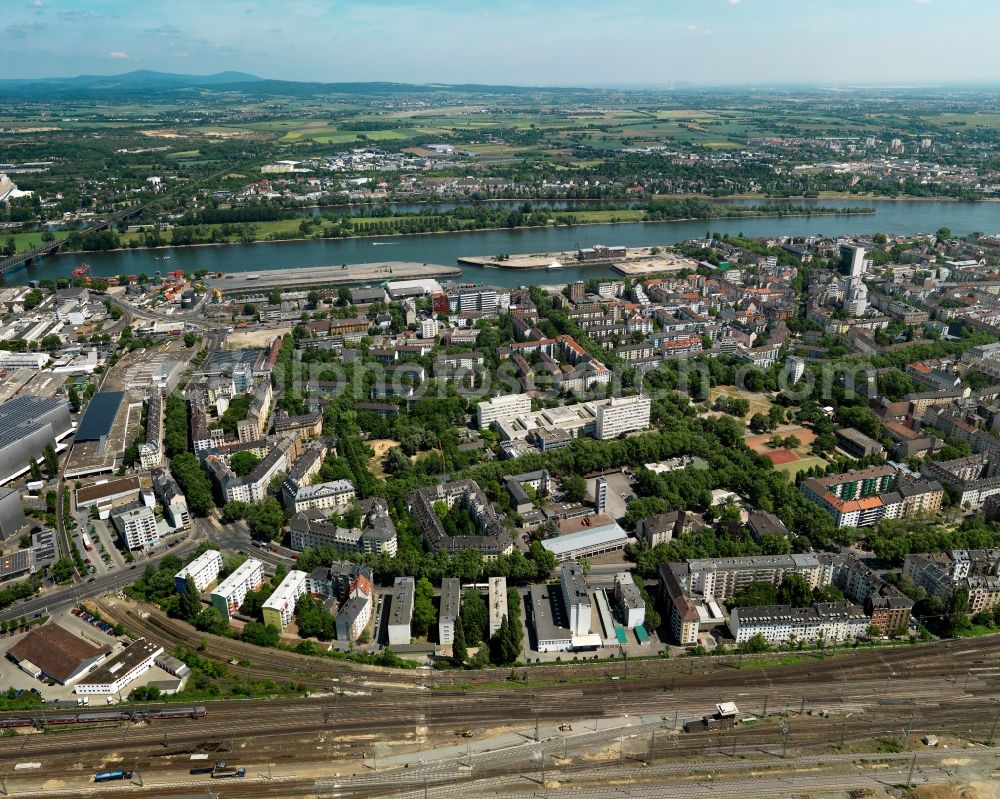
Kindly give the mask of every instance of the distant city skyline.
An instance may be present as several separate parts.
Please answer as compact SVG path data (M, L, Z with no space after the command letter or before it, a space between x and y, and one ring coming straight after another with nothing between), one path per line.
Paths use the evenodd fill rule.
M203 74L231 70L250 72L266 78L330 82L353 81L507 84L534 86L627 86L809 83L832 86L1000 83L1000 52L995 46L995 31L1000 29L1000 5L982 0L622 0L612 3L583 0L552 0L545 5L527 0L288 0L261 2L254 0L158 0L154 5L125 0L4 0L5 79L121 73L136 69Z

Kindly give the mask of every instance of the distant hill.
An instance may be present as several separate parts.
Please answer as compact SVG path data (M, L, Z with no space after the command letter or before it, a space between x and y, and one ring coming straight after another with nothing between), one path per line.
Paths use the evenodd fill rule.
M248 94L303 97L330 94L366 95L453 93L512 95L535 93L541 91L549 93L588 93L593 90L561 88L538 88L515 86L492 86L473 84L454 85L436 84L410 84L386 82L356 82L334 83L290 81L266 79L250 74L231 71L202 76L158 72L150 70L137 70L119 75L107 76L83 75L72 77L32 79L0 79L0 96L62 99L98 96L113 92L116 96L159 95L205 90L213 92L233 92Z
M97 93L110 91L145 92L203 87L215 87L236 84L248 84L264 80L252 74L232 71L202 76L159 72L150 70L138 70L122 74L110 76L87 75L34 79L0 79L0 94L61 95L77 93Z

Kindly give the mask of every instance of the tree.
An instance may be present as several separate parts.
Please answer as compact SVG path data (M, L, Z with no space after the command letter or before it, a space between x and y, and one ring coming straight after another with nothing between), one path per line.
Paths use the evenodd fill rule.
M74 561L66 557L60 557L51 567L51 572L53 580L57 583L65 583L72 579L74 571Z
M936 231L936 237L939 241L949 239L952 237L952 232L949 227L943 226Z
M186 332L183 339L185 346L190 349L198 342L199 338L194 332Z
M585 479L581 475L571 474L562 478L561 482L567 498L570 502L581 502L587 497L587 488Z
M433 586L425 576L416 581L415 590L412 626L414 635L423 637L427 635L436 617L433 601L434 593Z
M485 602L479 591L475 589L467 589L463 595L459 616L462 622L467 646L479 646L485 638L488 630L489 620L489 613Z
M745 642L741 643L739 648L741 653L746 654L758 654L768 651L769 647L768 643L761 633L757 633Z
M806 607L811 605L813 600L811 587L804 577L795 573L790 573L785 575L777 591L778 604L789 605L793 607Z
M455 621L455 625L453 637L452 656L452 660L456 665L463 664L467 658L468 654L463 624L460 616Z
M247 520L253 537L260 540L265 539L275 540L280 539L285 522L284 513L278 501L272 496L262 502L251 505L247 516Z
M239 476L245 476L249 474L256 468L261 459L252 451L244 450L236 453L230 459L230 468Z
M50 333L42 339L40 343L43 350L47 350L50 352L54 352L62 346L62 339L54 333Z
M321 300L321 296L318 291L314 290L310 290L307 295L307 300L309 304L313 309L317 308Z
M751 581L744 589L735 593L729 603L730 608L737 607L747 607L773 605L777 604L777 593L773 585L767 582L759 581Z
M41 469L36 458L32 457L29 462L29 468L32 481L37 481L42 479Z
M276 647L280 640L280 631L275 627L271 625L265 625L255 621L246 623L241 638L245 641L254 645L264 647Z
M181 593L180 598L179 611L182 618L189 622L193 621L201 610L202 606L201 600L193 578L189 576L184 581L185 590Z
M47 443L43 451L43 462L47 476L51 479L57 477L59 463L58 456L52 443Z
M211 483L203 470L197 457L192 452L181 452L172 459L170 467L171 472L185 496L192 513L199 516L206 516L214 505Z

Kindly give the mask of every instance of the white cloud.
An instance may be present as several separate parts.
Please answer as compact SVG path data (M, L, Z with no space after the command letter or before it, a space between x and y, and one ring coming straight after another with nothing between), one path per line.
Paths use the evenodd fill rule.
M23 38L32 33L36 33L44 30L46 26L44 22L40 22L33 20L16 22L9 24L6 28L8 35L14 38Z
M129 57L127 52L121 51L112 51L107 54L109 58L118 59L126 59Z
M35 8L42 8L46 5L44 0L31 0L28 6Z
M920 5L927 5L931 4L934 0L914 0L914 2Z
M727 0L728 4L732 5L736 5L740 4L743 0Z

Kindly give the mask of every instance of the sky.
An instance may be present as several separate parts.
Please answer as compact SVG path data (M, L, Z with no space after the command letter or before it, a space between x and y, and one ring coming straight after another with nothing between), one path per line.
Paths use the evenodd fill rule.
M561 86L814 83L822 85L932 85L957 82L1000 83L1000 51L995 42L1000 25L1000 2L985 0L0 0L0 18L5 54L0 78L26 78L120 73L142 68L199 75L234 69L268 78L325 81L391 81L415 83L470 83Z

